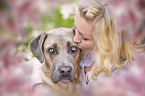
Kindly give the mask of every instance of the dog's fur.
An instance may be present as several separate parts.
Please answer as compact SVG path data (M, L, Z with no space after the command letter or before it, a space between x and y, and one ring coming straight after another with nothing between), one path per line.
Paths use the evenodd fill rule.
M74 34L72 29L66 28L57 28L59 29L54 29L43 33L30 42L30 49L33 55L43 64L41 69L41 75L42 79L44 82L44 84L48 85L53 91L54 94L50 95L53 96L81 96L81 72L79 56L80 51L76 44L73 41ZM70 72L69 75L63 75L62 71L60 71L60 68L64 70L70 70L65 72Z

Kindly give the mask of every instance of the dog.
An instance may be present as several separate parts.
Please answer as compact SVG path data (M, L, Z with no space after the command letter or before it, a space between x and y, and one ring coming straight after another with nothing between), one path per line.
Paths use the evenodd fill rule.
M41 76L44 83L45 84L50 88L53 94L50 96L81 96L81 75L80 58L80 51L76 43L73 42L73 40L74 34L73 29L65 28L60 28L56 29L53 29L49 31L45 32L44 32L37 37L29 43L30 50L35 57L42 63L41 72Z

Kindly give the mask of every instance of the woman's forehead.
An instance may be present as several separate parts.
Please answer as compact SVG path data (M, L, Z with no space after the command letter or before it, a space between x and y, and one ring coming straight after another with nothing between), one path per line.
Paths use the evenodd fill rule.
M86 35L90 37L92 37L92 29L93 31L92 27L93 28L91 23L87 22L87 20L79 14L78 13L75 19L75 25L77 29L81 34Z

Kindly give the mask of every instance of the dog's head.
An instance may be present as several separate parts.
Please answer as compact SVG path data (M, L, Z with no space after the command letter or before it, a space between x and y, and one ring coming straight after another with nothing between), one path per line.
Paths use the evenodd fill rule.
M64 82L73 81L77 78L79 78L80 70L79 59L79 55L80 51L76 44L73 41L74 34L72 29L64 28L57 28L59 29L54 29L47 32L45 32L41 34L33 40L31 41L30 45L30 49L33 55L42 63L44 62L47 68L47 72L49 72L45 74L50 74L51 79L53 83L58 83L59 81Z

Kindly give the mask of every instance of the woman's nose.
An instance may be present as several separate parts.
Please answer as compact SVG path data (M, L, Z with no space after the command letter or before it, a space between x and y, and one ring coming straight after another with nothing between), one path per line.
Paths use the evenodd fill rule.
M77 33L79 32L75 32L75 35L73 39L75 43L80 43L81 41L81 36Z

